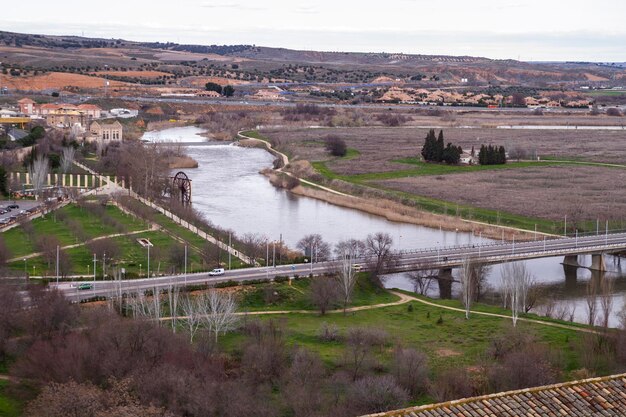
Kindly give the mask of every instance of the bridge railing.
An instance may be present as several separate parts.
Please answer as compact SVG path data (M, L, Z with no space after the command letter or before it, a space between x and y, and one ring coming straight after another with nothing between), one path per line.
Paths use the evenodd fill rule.
M404 250L398 250L394 253L401 255L440 253L461 250L469 250L481 248L481 250L488 250L491 248L498 248L509 247L516 245L520 248L542 246L544 242L549 243L553 243L556 241L561 241L567 239L582 239L581 243L584 243L584 238L592 237L613 236L626 233L626 230L618 229L610 230L608 234L604 233L597 234L592 232L564 237L545 238L540 240L521 241L519 242L510 241L504 242L499 241L495 242L481 243L469 243L458 245L444 246Z

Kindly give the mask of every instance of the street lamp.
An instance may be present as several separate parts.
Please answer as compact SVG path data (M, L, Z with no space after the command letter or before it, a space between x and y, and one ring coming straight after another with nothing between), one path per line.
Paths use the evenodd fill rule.
M140 265L140 271L139 275L141 278L142 272L142 265L140 262L139 267Z
M24 267L25 275L27 275L27 258L22 259L24 260Z

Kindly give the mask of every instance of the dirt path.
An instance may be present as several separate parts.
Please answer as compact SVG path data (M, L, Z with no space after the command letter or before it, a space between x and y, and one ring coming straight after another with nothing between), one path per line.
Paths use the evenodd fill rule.
M598 331L588 328L567 325L565 324L551 322L540 320L519 317L517 321L520 321L552 327L587 333L599 334ZM460 312L464 314L465 310L460 308L445 306L432 302L408 295L404 295L411 301L416 301L426 305L432 306L451 311ZM480 315L484 316L511 319L511 316L495 313L483 312L470 310L470 315ZM397 295L403 294L393 291L390 292Z
M261 143L272 153L277 154L281 159L283 163L282 167L274 170L277 172L280 172L299 180L299 182L325 191L333 194L342 196L351 197L357 199L359 198L346 193L341 192L328 187L323 186L319 184L300 178L289 172L284 171L284 167L288 165L290 161L287 155L277 150L272 146L270 142L262 139L254 138L244 135L242 130L238 134L239 137L244 139Z
M414 301L430 306L456 312L465 313L464 309L442 305L415 297L401 292L393 291L388 291L400 299L393 302L346 308L346 313L370 310L402 305ZM520 321L557 328L586 333L599 334L599 331L588 328L534 319L519 317L517 321ZM319 315L319 311L309 310L277 310L275 311L266 311L238 312L237 315L244 316L278 315L297 314L310 314ZM495 313L483 312L471 310L469 315L476 315L500 318L511 320L511 316ZM344 313L343 309L328 310L326 314L333 314ZM162 317L160 321L168 321L173 319L173 317ZM186 319L188 316L178 316L177 319Z

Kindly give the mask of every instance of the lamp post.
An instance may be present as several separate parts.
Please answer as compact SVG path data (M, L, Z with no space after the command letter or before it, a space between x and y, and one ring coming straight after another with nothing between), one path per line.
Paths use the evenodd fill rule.
M25 275L29 274L27 272L27 258L22 259L24 260L24 269Z

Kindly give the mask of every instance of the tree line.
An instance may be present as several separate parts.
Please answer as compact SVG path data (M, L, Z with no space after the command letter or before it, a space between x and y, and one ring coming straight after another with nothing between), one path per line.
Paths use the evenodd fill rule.
M478 157L480 165L492 165L505 164L507 160L506 151L503 146L487 145L481 145Z
M421 154L424 160L428 162L435 162L439 163L443 162L449 164L458 164L460 161L460 157L462 153L462 149L460 146L456 146L449 142L448 144L444 146L444 135L441 129L437 137L434 129L430 129L429 133L426 136L422 149Z
M220 84L212 82L207 82L205 85L205 90L208 91L214 91L218 93L227 97L230 97L234 95L235 90L233 86L229 85L222 87Z

